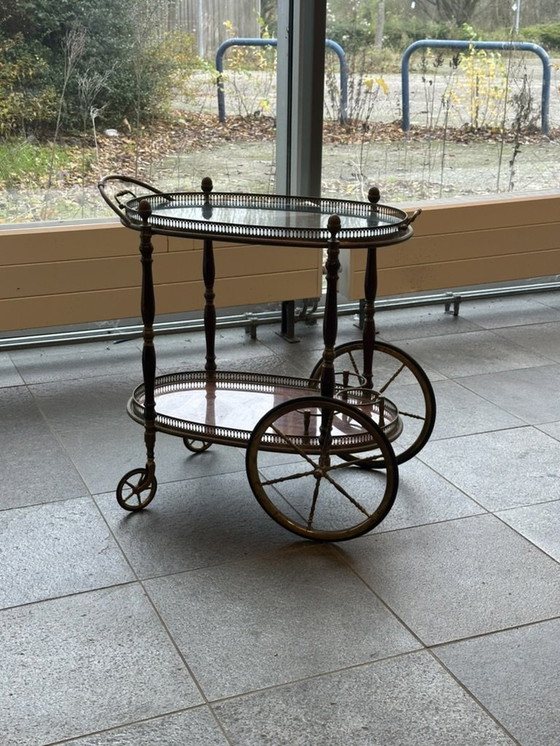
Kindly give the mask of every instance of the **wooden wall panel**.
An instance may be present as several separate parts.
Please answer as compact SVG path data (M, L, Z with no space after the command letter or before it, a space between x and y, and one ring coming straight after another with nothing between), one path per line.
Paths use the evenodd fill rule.
M27 264L66 261L73 261L95 257L99 258L125 255L138 256L138 233L122 228L119 224L108 223L99 225L69 226L61 226L45 228L6 229L0 230L0 268L16 264ZM163 237L154 237L154 252L166 251L167 243Z
M415 236L407 243L379 250L379 295L395 295L560 274L560 194L554 194L508 199L491 199L468 203L430 203L414 224ZM114 223L0 231L0 330L17 330L138 317L140 268L137 233ZM321 250L238 246L218 242L215 247L216 265L216 306L223 308L320 296L321 292ZM172 313L202 310L201 242L155 236L154 272L158 313ZM341 293L350 300L363 298L363 279L366 251L342 251Z
M6 331L138 317L139 313L141 271L138 233L114 224L67 227L19 229L0 231L0 330ZM216 305L222 308L319 296L321 292L321 250L280 249L275 247L239 246L217 242L215 246L216 280ZM202 245L200 241L155 236L153 269L158 313L174 313L201 310L204 303L202 279Z
M11 299L0 299L0 331L19 330L118 319L134 318L140 316L139 287L129 287L94 291L35 296ZM216 304L217 308L272 302L291 298L278 297L280 288L278 274L257 277L227 278L216 281ZM201 310L204 301L200 281L171 283L156 286L156 311L161 314ZM310 295L310 288L317 288L317 271L313 269L305 272L288 273L282 279L287 283L286 292L292 291L295 299L314 296Z
M75 293L116 288L138 287L141 275L141 267L138 255L120 257L89 258L75 261L51 262L5 266L0 270L0 298L25 297L71 292ZM311 269L317 276L318 260L316 256L304 256L302 251L286 256L275 254L262 248L245 246L237 250L229 248L215 250L216 277L245 278L249 267L253 278L270 277L276 273L286 276L292 284L296 275ZM153 267L155 285L192 281L202 282L202 250L197 250L183 254L179 252L159 254L155 256ZM314 288L320 296L318 283L314 282ZM287 293L289 285L283 288Z
M560 194L489 200L470 203L436 203L427 205L414 224L415 235L409 242L393 247L382 248L378 252L379 281L378 296L397 295L546 276L560 273ZM365 250L342 251L342 267L339 288L342 294L350 300L357 300L363 297L363 279L366 257Z

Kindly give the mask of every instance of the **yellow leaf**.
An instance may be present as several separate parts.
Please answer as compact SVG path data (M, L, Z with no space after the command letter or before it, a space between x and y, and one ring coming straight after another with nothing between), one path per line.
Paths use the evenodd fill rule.
M377 77L376 81L378 85L386 96L390 92L387 84L383 77Z

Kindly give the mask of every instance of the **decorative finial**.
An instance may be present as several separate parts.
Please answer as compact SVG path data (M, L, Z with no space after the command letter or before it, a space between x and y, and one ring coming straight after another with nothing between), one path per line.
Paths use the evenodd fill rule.
M213 183L211 178L209 177L204 177L202 180L201 184L201 188L205 195L209 195L213 188Z
M329 217L327 226L332 238L334 238L339 232L341 228L341 221L339 215L334 214Z
M138 212L141 218L145 222L151 216L152 212L150 202L146 199L142 199L138 206Z
M380 198L380 190L376 187L374 186L369 189L368 196L369 203L376 204L379 202Z

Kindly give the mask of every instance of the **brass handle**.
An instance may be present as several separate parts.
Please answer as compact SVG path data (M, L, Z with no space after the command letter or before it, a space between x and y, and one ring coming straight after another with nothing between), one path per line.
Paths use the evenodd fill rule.
M119 217L122 223L129 227L133 224L126 213L126 204L119 199L127 195L134 199L137 195L129 189L122 190L113 195L109 194L106 187L112 182L118 182L129 185L135 185L154 194L158 194L168 200L173 200L172 195L161 191L145 183L134 178L120 175L108 175L99 181L98 188L102 197L106 203Z
M404 222L405 226L406 227L407 227L421 214L422 210L423 209L417 209L412 213L408 215Z

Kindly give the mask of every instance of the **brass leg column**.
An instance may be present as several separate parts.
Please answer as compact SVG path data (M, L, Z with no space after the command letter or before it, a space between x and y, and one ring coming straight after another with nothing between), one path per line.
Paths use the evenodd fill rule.
M375 247L371 247L367 249L367 257L364 284L363 330L363 369L362 373L365 379L365 384L366 388L373 388L373 377L372 373L373 365L373 358L376 330L374 315L374 307L377 290L377 251Z
M373 377L372 373L374 348L376 331L374 317L374 307L377 290L377 248L373 246L367 249L367 257L364 284L363 329L363 369L362 373L365 379L365 386L373 389ZM368 219L368 224L374 227L378 225L376 206L380 199L380 193L378 187L371 187L368 193L368 199L372 207L371 215Z
M204 241L203 258L203 277L205 289L204 296L205 300L204 313L204 325L206 345L206 360L205 371L216 371L215 344L216 322L216 311L214 301L215 266L212 240L207 239Z
M148 200L140 202L139 212L143 222L141 233L140 246L142 270L141 311L143 322L143 339L142 362L143 377L145 396L144 406L145 418L145 439L147 458L146 468L147 472L146 478L150 483L155 473L155 466L154 455L156 432L155 427L155 400L154 391L155 387L156 357L154 342L153 326L155 315L155 300L152 268L153 258L152 230L148 224L148 220L151 214L151 208Z
M212 239L205 239L203 247L203 278L205 289L204 323L206 347L206 360L205 371L212 372L216 370L215 349L216 318L214 285L215 281L215 266ZM201 187L205 200L202 209L202 214L206 220L211 220L213 213L211 194L213 187L212 180L208 177L203 177Z
M320 389L321 395L330 397L334 396L335 384L334 357L334 349L337 333L337 288L340 265L339 256L340 251L337 236L340 229L340 219L336 214L329 218L328 227L330 235L328 246L326 265L326 290L325 309L323 323L323 331L324 347Z

